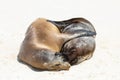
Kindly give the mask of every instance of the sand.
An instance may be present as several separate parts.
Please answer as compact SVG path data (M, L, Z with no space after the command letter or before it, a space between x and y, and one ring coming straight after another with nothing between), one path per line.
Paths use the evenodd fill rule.
M67 71L35 71L30 68L27 66L18 62L17 59L17 53L18 55L20 45L22 41L21 39L18 38L18 36L21 36L22 39L24 38L24 35L17 35L17 33L12 33L15 35L1 35L4 36L1 40L0 38L0 80L37 80L41 79L42 80L58 80L56 79L63 80L100 80L119 80L120 78L119 76L120 72L120 68L119 70L120 64L120 58L119 53L120 41L119 43L120 37L117 41L117 39L111 39L111 37L106 37L100 36L99 30L98 29L98 33L96 37L96 48L93 56L91 59L84 62L78 65L73 66ZM9 39L4 39L6 37ZM7 36L11 36L11 37L8 38L9 37ZM10 39L14 38L13 39L13 40ZM14 40L16 41L13 41Z
M55 3L43 1L42 3L39 3L39 1L35 2L34 0L18 1L13 0L13 2L4 0L4 1L0 3L0 8L1 12L0 19L0 67L0 80L120 80L120 76L119 78L120 72L120 42L120 35L119 37L120 31L120 23L119 25L120 18L119 13L120 15L120 10L118 9L120 6L118 3L120 2L116 0L111 1L107 0L100 0L99 2L95 0L87 1L86 0L81 2L80 0L75 1L77 2L71 1L66 7L67 1L61 0L57 2L57 0L52 0L56 2ZM35 71L26 65L22 64L17 61L17 57L21 43L24 38L24 33L25 35L26 30L30 24L35 19L39 17L44 17L49 19L58 20L68 19L74 17L79 17L77 16L84 17L92 22L97 32L96 41L96 48L93 57L89 60L83 62L83 63L73 66L67 71ZM44 4L48 4L46 5L50 7L44 7ZM72 3L76 3L77 4L72 4ZM39 6L39 10L37 9ZM25 5L28 4L27 6Z

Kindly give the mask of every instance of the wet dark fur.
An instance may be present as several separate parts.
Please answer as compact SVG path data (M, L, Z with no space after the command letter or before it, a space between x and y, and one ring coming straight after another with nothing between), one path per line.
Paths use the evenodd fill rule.
M66 58L66 59L71 65L76 64L83 62L83 61L91 58L95 49L95 41L94 39L96 35L96 32L92 24L87 20L83 18L74 18L72 19L63 21L57 22L59 21L50 21L57 26L58 26L58 27L62 33L73 34L80 34L80 36L78 36L68 40L68 41L65 42L61 50L61 52Z

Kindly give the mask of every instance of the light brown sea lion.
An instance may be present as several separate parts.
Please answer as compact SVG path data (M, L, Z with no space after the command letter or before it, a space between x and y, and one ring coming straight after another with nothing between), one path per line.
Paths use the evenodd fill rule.
M62 36L59 30L55 25L50 22L49 23L46 19L40 18L38 19L31 24L26 33L25 39L24 40L21 46L20 53L19 51L18 58L19 60L32 66L33 67L44 70L57 70L68 69L70 68L70 64L68 62L64 62L63 59L64 58L56 53L59 53L60 52L62 45L63 44L65 39L63 37L65 36Z

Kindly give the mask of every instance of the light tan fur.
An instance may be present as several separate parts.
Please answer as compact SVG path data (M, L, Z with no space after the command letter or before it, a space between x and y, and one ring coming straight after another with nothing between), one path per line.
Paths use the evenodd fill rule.
M55 55L56 52L60 52L62 46L65 40L63 36L60 32L56 26L49 22L46 21L48 20L41 18L38 19L31 24L26 33L26 36L23 42L19 53L18 58L19 59L24 62L30 65L31 65L36 68L45 69L51 70L52 69L69 69L70 66L69 63L65 62L62 61L61 57L59 58L55 58L57 59L52 62L52 58L53 60L54 56L52 56L51 61L45 61L41 59L36 59L38 58L42 58L40 57L43 50L43 52L48 49L48 53ZM56 67L54 66L58 64L62 66ZM41 50L41 53L36 52L38 51Z

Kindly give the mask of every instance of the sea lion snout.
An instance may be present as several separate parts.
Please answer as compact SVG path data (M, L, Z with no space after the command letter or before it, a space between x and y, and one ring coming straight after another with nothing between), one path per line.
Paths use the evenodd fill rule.
M69 62L64 61L64 59L62 55L56 54L55 54L54 58L50 61L44 64L44 66L45 66L50 70L68 70L69 69L71 65L70 66Z

